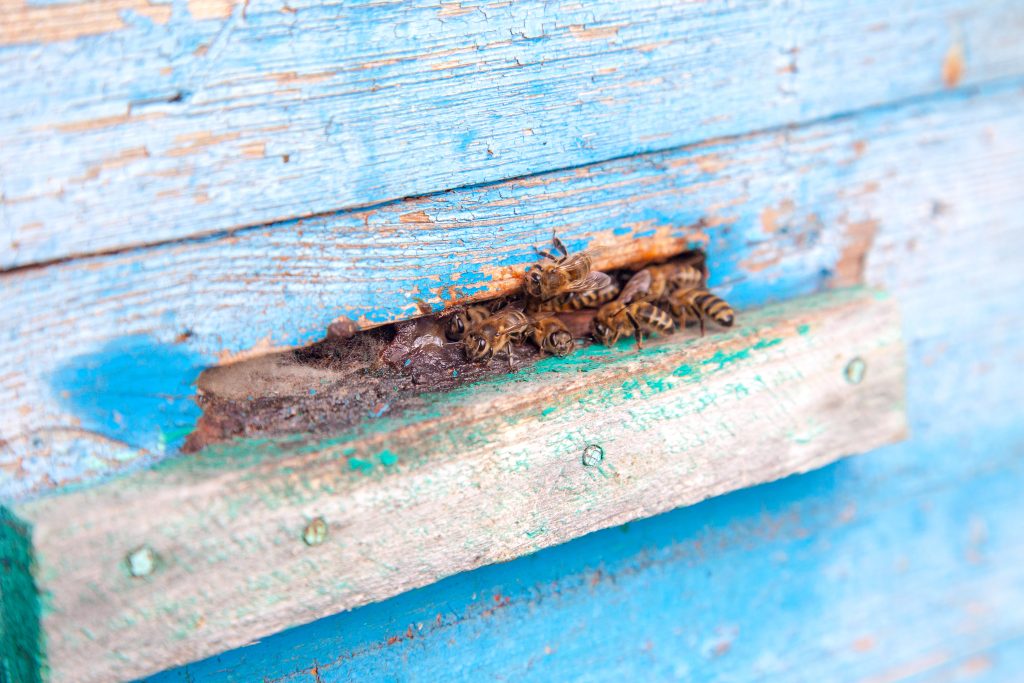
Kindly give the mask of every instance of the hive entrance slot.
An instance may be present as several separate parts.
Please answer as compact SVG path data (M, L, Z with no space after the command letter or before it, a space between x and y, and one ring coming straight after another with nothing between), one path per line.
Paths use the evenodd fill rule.
M324 434L345 429L365 421L397 415L410 408L426 405L426 395L449 391L467 384L511 372L504 352L482 362L467 361L461 344L446 340L443 312L356 333L345 338L333 335L306 347L205 370L198 379L198 403L204 412L183 450L192 453L207 445L237 436L280 435L295 433ZM595 309L587 309L557 314L576 338L576 353L586 353ZM513 347L514 372L535 363L541 356L534 344L517 342ZM636 270L609 271L623 285ZM679 258L698 256L698 252L688 252ZM619 344L633 344L631 337Z

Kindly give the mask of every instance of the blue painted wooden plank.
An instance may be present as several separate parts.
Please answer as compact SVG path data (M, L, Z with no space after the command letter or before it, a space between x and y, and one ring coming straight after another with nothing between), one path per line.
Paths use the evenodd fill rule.
M1024 128L1019 81L974 95L955 94L903 107L887 108L798 130L708 144L291 223L201 243L173 245L4 274L0 318L7 322L0 344L8 368L0 377L0 496L18 497L89 478L173 453L196 418L191 386L203 366L248 350L303 344L318 339L339 314L370 324L415 314L417 298L437 307L453 300L508 291L538 245L556 228L573 249L594 247L602 264L618 265L695 243L709 249L715 286L740 308L862 279L865 263L878 269L877 284L897 283L924 268L925 241L977 254L962 277L978 279L1021 248L1022 189L1015 179L1024 174ZM939 284L950 301L960 296L953 284ZM903 271L906 261L922 263L920 270Z
M286 0L102 0L45 4L23 0L0 13L0 149L0 268L199 235L582 164L819 118L934 92L945 86L1019 75L1024 61L1024 6L1014 0L944 0L923 4L909 0L850 3L838 0L774 4L722 1L682 4L665 0L578 2L571 0L516 2L351 2L332 4Z

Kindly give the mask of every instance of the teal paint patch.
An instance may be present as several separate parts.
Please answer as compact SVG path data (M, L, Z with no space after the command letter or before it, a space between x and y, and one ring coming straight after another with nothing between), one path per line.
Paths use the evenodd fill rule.
M354 457L349 457L349 466L352 471L358 471L366 474L373 470L373 464L369 461Z
M774 338L769 340L761 340L759 341L751 347L754 350L760 350L771 347L776 346L782 343L782 338Z
M699 376L700 374L699 370L688 364L683 364L675 369L671 374L676 377L690 377Z
M395 465L399 460L398 456L389 450L385 449L379 453L378 458L384 467L389 467Z
M541 412L541 417L545 417L549 415L557 410L557 406L550 406L545 408Z
M750 347L737 351L727 353L721 350L717 350L714 355L702 362L703 365L710 365L717 364L716 369L721 369L732 362L748 358L750 353Z
M17 517L5 507L0 507L0 665L0 678L5 682L39 683L46 673L45 654L40 625L41 603L32 572L34 565L31 537L31 527Z
M796 328L799 335L805 335L809 333L810 329L810 325L806 324L801 324Z
M761 350L775 346L782 343L782 339L778 338L768 340L761 340L749 347L735 351L730 352L726 352L720 349L716 351L714 355L707 359L702 361L702 365L717 365L716 370L721 369L730 364L737 361L748 359L752 350Z

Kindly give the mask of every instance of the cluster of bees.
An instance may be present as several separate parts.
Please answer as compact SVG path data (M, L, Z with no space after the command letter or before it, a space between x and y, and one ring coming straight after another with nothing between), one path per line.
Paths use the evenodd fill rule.
M585 252L570 254L558 237L552 237L557 255L538 250L541 261L528 269L524 277L522 297L516 301L505 299L487 304L456 308L445 312L445 335L450 342L461 342L467 359L476 362L487 361L503 351L507 353L510 369L513 365L513 345L530 342L543 354L565 356L574 350L576 343L569 329L557 314L597 308L592 320L590 333L595 340L609 346L626 337L634 336L638 350L645 335L668 334L690 322L698 322L703 336L706 319L726 328L733 325L735 314L729 305L706 288L707 274L703 254L646 267L634 273L623 286L606 273L593 270L591 257Z

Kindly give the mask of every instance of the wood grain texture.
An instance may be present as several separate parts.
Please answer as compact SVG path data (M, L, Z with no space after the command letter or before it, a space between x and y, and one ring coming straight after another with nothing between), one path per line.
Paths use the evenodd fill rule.
M1024 10L1017 0L900 0L784 2L557 1L503 2L307 2L300 0L112 0L82 1L3 0L0 20L0 268L207 234L561 168L815 119L1022 73Z
M985 163L1001 165L1000 145L987 160L964 161L960 191L933 176L934 205L915 202L908 191L906 211L920 220L881 220L865 262L865 278L899 301L907 356L909 440L811 473L712 499L698 505L590 535L511 562L467 572L395 598L327 618L147 680L153 683L178 683L264 680L274 683L335 683L352 680L570 680L584 676L597 680L690 679L718 683L762 679L787 683L814 681L931 683L1013 681L1024 668L1024 433L1019 407L1024 405L1024 309L1019 302L1024 280L1024 212L993 207L994 185L1017 182L1017 176L983 181ZM891 192L905 192L908 187L893 179ZM896 167L912 169L917 156Z
M175 451L198 417L192 386L202 367L243 353L304 344L322 337L330 321L343 314L368 325L417 314L416 298L434 305L509 291L539 244L556 228L573 249L594 248L602 265L620 265L694 244L708 249L716 289L740 309L861 279L866 262L881 261L894 268L929 236L949 232L964 236L965 244L986 243L996 230L1012 234L1020 227L1024 194L1016 178L1024 176L1024 101L1019 80L972 95L958 93L912 105L883 109L795 130L705 144L403 202L374 209L311 219L222 239L88 259L0 276L0 317L7 325L0 337L0 356L7 360L0 387L0 496L17 498L152 461ZM879 234L890 235L883 250L877 244Z
M626 346L541 362L527 378L514 376L447 395L419 418L380 425L318 444L244 444L182 460L105 485L29 503L13 512L32 527L35 582L45 598L41 622L52 679L97 681L143 674L244 643L273 631L407 590L472 567L509 559L603 528L821 465L904 437L904 355L896 306L884 295L854 289L748 313L745 326L718 338L664 340L637 354ZM156 568L146 577L130 577L124 559L137 548L149 548ZM304 545L303 528L320 517L329 529L322 543ZM861 383L851 383L843 369L856 357L869 368ZM599 446L604 455L586 466L581 458L588 446Z
M419 590L263 639L258 643L146 679L147 683L262 681L266 683L341 683L346 681L529 680L688 680L721 683L741 681L880 683L983 683L1016 680L1024 663L1024 581L1024 530L1021 526L1024 436L1021 430L993 430L961 423L942 440L916 440L840 462L816 472L716 498L696 506L602 531L512 562L465 573Z

